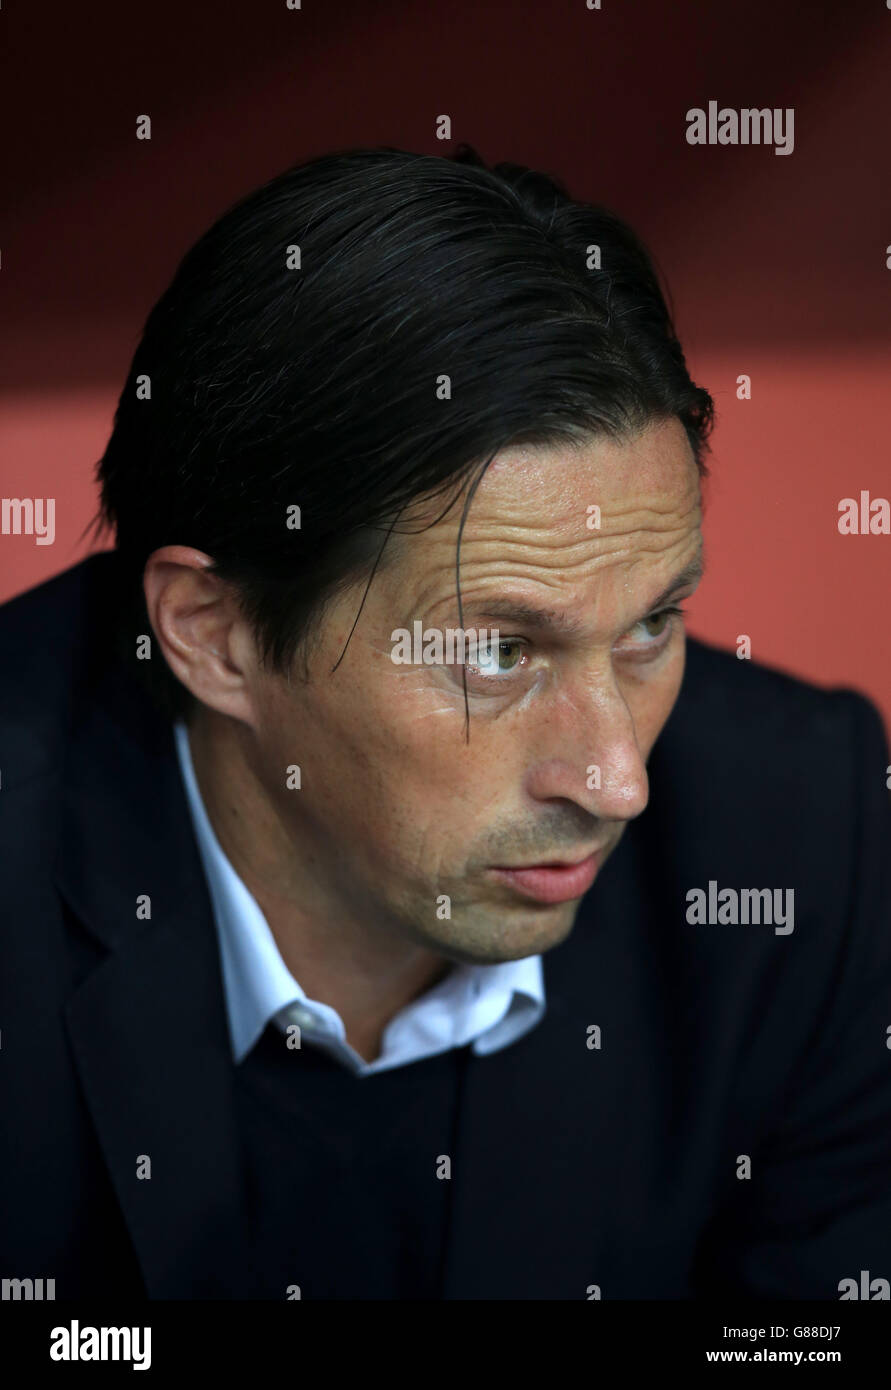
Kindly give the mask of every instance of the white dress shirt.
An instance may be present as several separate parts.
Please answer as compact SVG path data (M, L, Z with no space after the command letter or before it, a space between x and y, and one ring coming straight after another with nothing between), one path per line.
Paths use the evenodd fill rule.
M504 1048L537 1025L546 1010L541 955L490 965L455 964L439 983L399 1011L384 1029L380 1055L369 1064L348 1044L342 1019L333 1007L308 997L285 964L263 912L223 852L210 823L193 768L186 724L178 720L174 726L177 751L193 824L208 885L218 935L232 1051L236 1064L245 1058L271 1020L284 1032L289 1025L297 1024L303 1037L360 1076L372 1074L472 1043L474 1053L482 1055Z

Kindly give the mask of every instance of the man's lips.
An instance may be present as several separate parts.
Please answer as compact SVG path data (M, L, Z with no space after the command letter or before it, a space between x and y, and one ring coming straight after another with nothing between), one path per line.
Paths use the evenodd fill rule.
M602 850L597 850L584 859L574 863L554 862L518 867L494 867L488 870L502 881L509 883L523 895L544 903L556 903L571 900L581 896L592 886L604 854Z

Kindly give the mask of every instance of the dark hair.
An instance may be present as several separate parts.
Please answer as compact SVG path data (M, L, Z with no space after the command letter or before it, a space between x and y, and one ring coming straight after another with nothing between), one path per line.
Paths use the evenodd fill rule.
M386 562L386 541L409 502L455 489L446 511L475 470L508 444L578 442L598 436L620 439L661 418L680 418L702 475L714 408L710 395L692 382L650 257L630 228L603 207L573 201L557 180L511 163L489 166L466 144L451 159L385 147L334 152L292 168L235 204L190 249L146 321L98 468L102 503L94 524L113 527L132 602L128 641L149 630L140 581L149 553L166 544L192 545L213 557L213 571L232 583L270 669L287 670L332 595ZM158 658L140 663L170 715L185 711L192 697ZM287 526L288 507L300 507L299 530ZM150 380L150 399L140 399L140 377ZM450 377L450 394L436 387Z

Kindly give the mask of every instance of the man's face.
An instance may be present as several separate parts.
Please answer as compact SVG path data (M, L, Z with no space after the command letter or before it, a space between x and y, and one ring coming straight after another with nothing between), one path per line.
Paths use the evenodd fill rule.
M506 449L489 466L471 502L460 542L463 628L497 628L501 645L466 673L471 732L466 742L462 665L394 663L394 629L460 629L454 563L463 496L438 524L422 531L420 517L438 517L444 501L404 514L393 562L376 574L344 656L334 673L365 591L365 580L331 604L310 657L309 682L262 674L253 691L258 772L303 866L350 915L396 932L453 960L488 963L532 955L560 943L572 928L581 895L554 902L532 897L495 868L581 860L597 849L602 863L648 800L646 761L678 695L684 664L683 620L663 611L694 591L695 577L660 598L701 553L699 481L693 456L679 420L650 426L632 442ZM496 603L546 611L551 617L513 619ZM284 770L291 763L301 767L301 790L286 790Z

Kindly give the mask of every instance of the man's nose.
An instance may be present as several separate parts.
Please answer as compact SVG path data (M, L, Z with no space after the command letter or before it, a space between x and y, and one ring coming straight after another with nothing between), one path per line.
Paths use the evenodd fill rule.
M598 819L617 821L631 820L642 813L648 803L649 785L645 759L638 743L633 716L623 695L611 681L584 700L576 699L549 721L547 737L548 753L530 768L526 784L527 792L537 800L571 799Z

